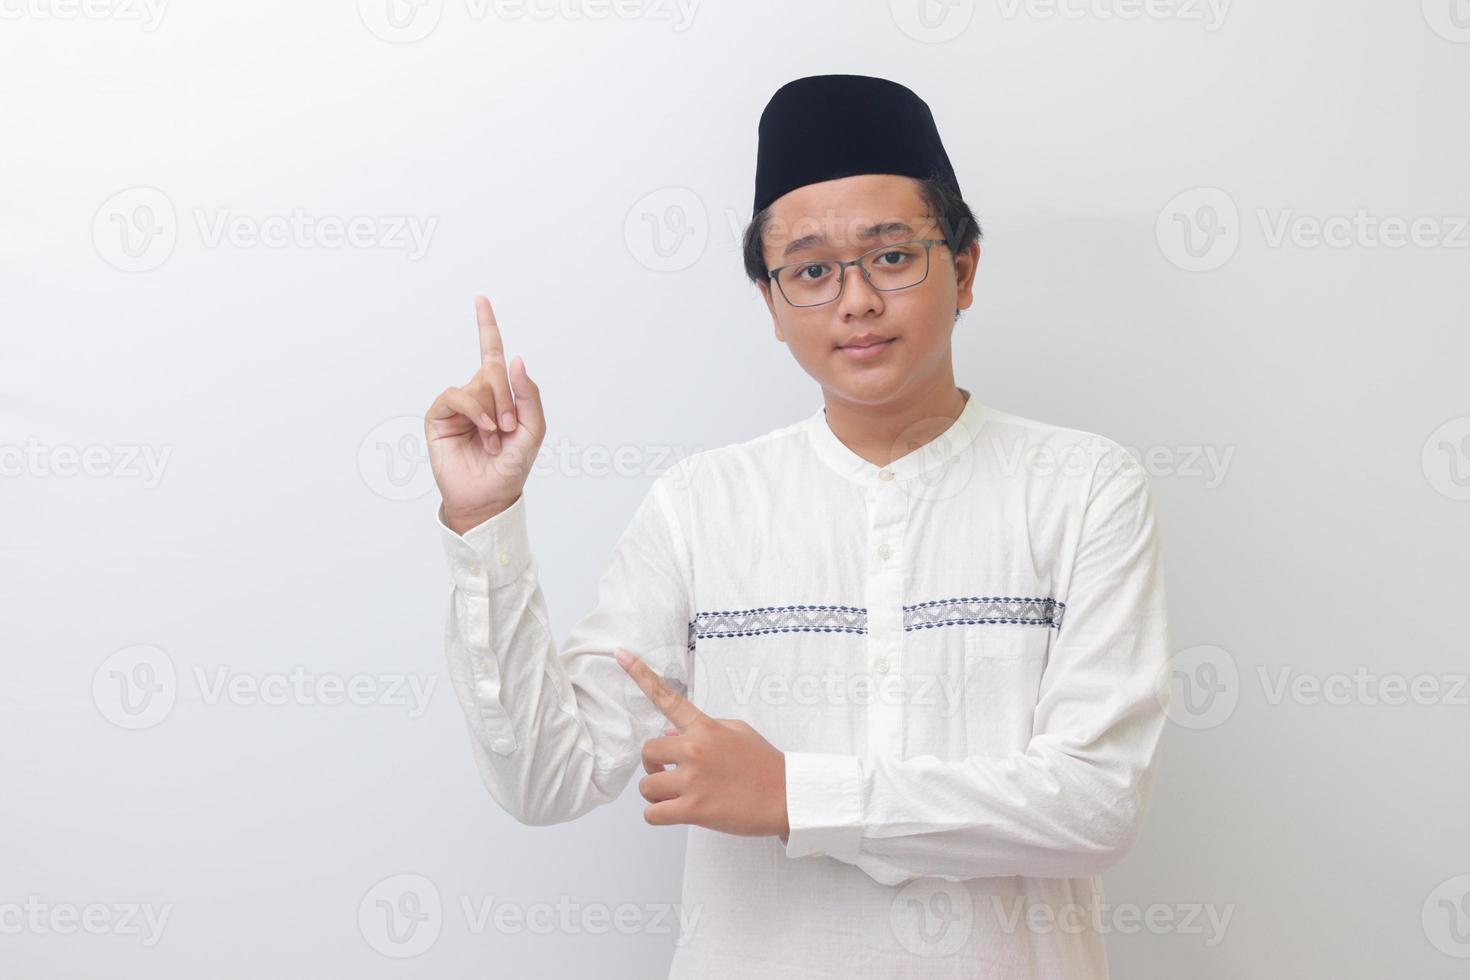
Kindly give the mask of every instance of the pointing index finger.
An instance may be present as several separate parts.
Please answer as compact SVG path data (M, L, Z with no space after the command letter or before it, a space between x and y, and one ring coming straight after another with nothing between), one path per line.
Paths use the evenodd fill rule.
M666 684L662 678L641 659L620 648L616 652L617 660L658 710L679 729L684 730L705 717L704 713L684 696Z
M482 359L482 365L491 361L493 357L501 357L503 346L495 315L487 296L477 295L475 301L480 351Z

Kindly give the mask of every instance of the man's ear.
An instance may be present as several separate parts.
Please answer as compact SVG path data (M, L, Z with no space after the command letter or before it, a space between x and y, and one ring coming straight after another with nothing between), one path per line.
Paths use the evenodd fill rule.
M776 337L782 344L786 342L776 311L769 280L758 283L758 285L772 318Z
M976 277L980 255L980 243L977 239L963 252L955 258L957 289L956 305L957 311L969 308L973 300L973 285Z

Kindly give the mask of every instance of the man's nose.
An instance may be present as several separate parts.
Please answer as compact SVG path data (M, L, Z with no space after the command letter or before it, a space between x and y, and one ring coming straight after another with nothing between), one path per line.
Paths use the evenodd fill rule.
M839 299L840 315L862 315L870 311L882 312L883 302L880 291L874 288L857 265L845 268L841 295Z

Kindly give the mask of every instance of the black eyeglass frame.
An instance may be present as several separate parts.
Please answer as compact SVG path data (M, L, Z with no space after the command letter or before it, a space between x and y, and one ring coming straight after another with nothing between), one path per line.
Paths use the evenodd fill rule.
M787 304L795 308L813 308L837 301L845 288L845 275L847 267L857 266L870 286L878 291L895 291L912 288L925 281L932 266L930 255L933 246L939 245L948 246L946 239L915 239L900 242L886 243L869 250L853 260L806 259L769 270L768 279L774 282ZM898 287L879 287L873 284L871 274L864 263L869 257L900 246L922 244L925 248L925 274L914 283ZM783 270L810 263L836 264L838 268L838 291L832 298L818 303L804 304L793 303L786 294L777 276Z

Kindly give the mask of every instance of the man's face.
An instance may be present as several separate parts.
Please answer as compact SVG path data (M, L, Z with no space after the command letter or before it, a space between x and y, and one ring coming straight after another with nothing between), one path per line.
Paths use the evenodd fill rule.
M890 291L875 289L854 265L845 269L843 289L837 299L820 306L794 307L770 281L760 286L773 318L777 340L785 342L802 368L825 388L851 401L866 404L883 404L951 373L950 344L956 310L970 307L979 243L956 257L943 244L931 247L927 277L917 285ZM942 229L919 193L917 181L904 176L878 174L853 176L809 185L791 191L773 203L763 239L767 268L824 260L851 260L879 246L917 239L944 239ZM850 338L868 333L894 339L862 355L844 347ZM880 252L869 261L883 262Z

